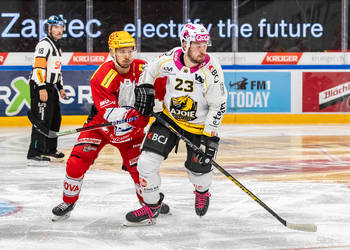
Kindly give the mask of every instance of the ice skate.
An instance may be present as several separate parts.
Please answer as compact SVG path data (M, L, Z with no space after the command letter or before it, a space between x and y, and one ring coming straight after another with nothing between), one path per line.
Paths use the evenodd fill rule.
M62 203L58 205L52 209L52 212L54 216L52 217L52 221L59 221L64 220L69 218L70 216L71 211L74 209L75 205L75 203L68 203L62 202Z
M53 153L49 153L45 155L49 157L55 162L62 161L64 160L64 158L65 154L59 151L57 151Z
M168 206L166 203L162 202L162 204L160 210L160 214L165 215L171 215L169 204ZM145 204L141 202L141 201L139 202L142 207L143 205ZM164 195L163 192L162 195Z
M39 155L41 156L37 156L27 157L27 166L49 166L50 162L50 158L43 156L45 155Z
M195 190L194 192L195 196L195 210L197 215L200 216L200 217L205 215L207 211L209 206L209 202L211 194L207 191L203 193Z
M143 226L152 225L156 224L156 219L159 215L161 209L162 203L163 198L164 200L164 196L161 192L160 195L160 200L155 204L148 204L144 203L142 207L136 210L127 213L126 217L126 221L124 222L124 226L131 226L129 227L136 226Z
M169 205L168 205L165 203L163 201L160 209L160 214L165 215L169 215L171 214ZM145 204L141 202L140 201L140 205L142 206ZM164 195L163 192L162 194Z

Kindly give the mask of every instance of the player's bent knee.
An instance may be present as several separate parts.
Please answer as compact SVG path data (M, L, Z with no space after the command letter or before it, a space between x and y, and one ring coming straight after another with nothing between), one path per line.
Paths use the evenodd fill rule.
M211 172L212 166L210 165L204 165L200 164L197 158L195 153L192 153L192 156L186 160L185 165L186 168L191 171L197 173L207 173Z
M156 153L155 153L148 151L142 151L142 152L138 161L138 166L137 168L141 176L142 175L148 175L150 174L158 171L162 162L164 158L164 157Z
M67 175L73 178L79 178L85 174L88 169L90 165L90 164L83 159L77 156L70 156L67 162L66 167L66 171Z

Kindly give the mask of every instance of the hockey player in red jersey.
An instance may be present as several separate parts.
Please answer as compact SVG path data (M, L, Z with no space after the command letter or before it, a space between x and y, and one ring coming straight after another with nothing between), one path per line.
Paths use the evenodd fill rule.
M145 61L138 59L134 59L135 45L135 40L127 31L118 31L110 34L108 43L109 47L109 52L112 60L104 63L97 69L90 79L91 89L94 104L92 107L91 112L84 126L116 121L133 117L137 118L136 120L115 126L104 127L99 129L81 132L66 164L66 176L64 181L63 198L63 202L57 206L53 208L53 221L64 219L69 217L78 199L85 173L93 163L101 150L106 144L110 144L114 146L119 150L123 160L122 168L129 172L135 184L136 194L141 204L143 203L139 179L139 174L137 170L137 161L140 154L140 148L145 135L144 128L148 124L149 118L140 114L133 106L135 101L135 96L134 92L135 86L138 82ZM168 213L169 209L168 205L163 205L162 210L163 213Z

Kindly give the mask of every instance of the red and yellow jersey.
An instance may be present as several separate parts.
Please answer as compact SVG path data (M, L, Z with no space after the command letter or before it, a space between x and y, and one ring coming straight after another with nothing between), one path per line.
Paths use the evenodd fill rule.
M107 108L119 108L120 112L128 110L124 108L120 108L124 106L134 107L135 97L134 91L135 87L138 83L145 61L135 58L131 64L129 72L125 74L120 74L116 68L113 61L108 61L104 63L95 71L90 80L91 91L94 103L94 105L89 116L87 125L99 124L107 122L104 117ZM144 128L135 128L126 123L113 127L114 126L100 128L105 135L104 137L111 143L120 143L132 140L138 137L144 136L143 132Z
M118 107L125 106L134 106L135 98L134 91L135 87L138 82L145 61L138 59L134 59L131 65L129 72L125 74L118 73L116 69L113 61L109 61L102 64L95 72L92 76L90 81L93 100L98 113L97 115L103 117L107 107L108 108Z

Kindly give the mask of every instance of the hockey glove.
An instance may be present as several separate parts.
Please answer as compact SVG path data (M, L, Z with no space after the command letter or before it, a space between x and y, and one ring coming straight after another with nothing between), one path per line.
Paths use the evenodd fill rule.
M201 137L201 145L205 146L204 147L203 151L204 153L204 155L200 153L197 154L197 158L200 164L207 167L210 163L211 160L215 160L218 149L219 143L220 138L216 136L210 137L203 135Z
M137 86L135 89L135 109L141 113L143 115L149 116L153 110L154 103L155 93L153 85L149 84L144 84Z
M131 126L138 128L142 128L146 126L147 125L149 121L149 117L141 115L138 110L133 109L131 109L127 111L124 117L124 118L128 119L127 118L137 117L137 119L132 121L128 122Z

